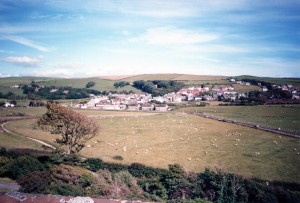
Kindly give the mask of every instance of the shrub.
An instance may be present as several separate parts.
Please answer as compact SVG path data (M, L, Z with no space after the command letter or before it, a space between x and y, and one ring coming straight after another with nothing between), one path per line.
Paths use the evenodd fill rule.
M89 158L85 160L84 163L85 167L90 170L94 172L96 172L101 169L105 169L105 164L101 159L97 158Z
M116 160L121 160L122 162L123 158L123 157L119 155L117 155L112 158Z
M162 199L166 200L168 197L166 188L160 182L156 180L140 180L139 182L138 180L138 185L146 192L150 194L154 195L161 198Z
M50 177L50 173L45 171L36 171L28 173L26 176L24 176L22 177L17 180L18 184L20 184L21 185L20 192L33 193L44 193L46 188L48 187L51 182Z
M83 173L79 179L79 183L82 187L86 188L84 187L88 187L90 186L94 183L94 179L93 178L90 174L84 173L84 175Z
M12 160L12 159L9 158L4 156L0 156L0 177L4 176L8 176L9 174L9 165Z
M133 163L128 167L128 171L135 177L140 177L138 178L144 177L148 178L160 176L168 171L165 171L167 170L152 168L153 167L148 167L142 164L138 163Z
M9 174L12 179L17 179L28 174L30 172L36 171L40 171L44 170L44 166L35 158L30 156L21 156L17 158L10 162L8 167L9 167L10 174Z
M105 167L102 169L107 169L111 172L116 173L121 171L125 171L128 170L128 165L119 164L111 163L105 163L103 166Z
M134 177L127 171L121 171L119 172L114 175L114 179L120 180L122 182L128 187L136 186L136 181Z
M74 185L80 185L80 178L84 173L88 173L87 172L85 169L73 166L62 164L60 164L60 165L52 167L51 171L52 177L53 180L57 180L62 182Z
M51 183L46 192L48 193L55 194L63 195L68 196L83 196L84 194L84 193L83 189L79 186L75 186L67 183L59 182L54 182L56 183Z

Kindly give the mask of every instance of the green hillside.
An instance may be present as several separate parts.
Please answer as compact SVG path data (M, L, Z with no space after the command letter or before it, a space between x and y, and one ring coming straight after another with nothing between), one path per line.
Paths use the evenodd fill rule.
M296 87L300 87L300 78L278 78L264 77L260 77L245 75L241 75L243 76L237 76L233 78L242 79L253 79L267 82L271 83L280 84L291 84Z
M9 77L0 79L0 92L5 94L8 92L12 92L16 95L24 96L21 89L11 88L11 86L19 84L29 84L33 81L39 85L60 87L85 88L86 84L91 81L95 83L95 86L89 88L100 91L122 91L124 90L129 91L131 90L138 93L141 91L129 85L121 88L115 88L114 83L118 81L127 81L131 83L135 81L142 80L146 81L151 80L174 80L184 82L187 86L196 85L207 84L214 85L229 84L226 76L195 75L183 74L141 74L141 75L122 77L115 76L102 78L101 77L81 78L62 78L40 77ZM259 77L253 76L243 75L241 76L236 76L235 79L253 79L272 83L281 84L291 84L297 87L300 87L300 78L281 78ZM247 87L247 91L255 90L259 89L255 86ZM234 84L236 89L240 90L244 90L245 88L238 85Z
M127 81L132 82L139 80L145 80L143 81L152 80L173 80L182 81L187 85L193 85L208 84L206 83L213 84L228 84L227 77L228 76L219 76L201 75L197 75L179 74L142 74L144 75L139 75L122 79L123 80Z

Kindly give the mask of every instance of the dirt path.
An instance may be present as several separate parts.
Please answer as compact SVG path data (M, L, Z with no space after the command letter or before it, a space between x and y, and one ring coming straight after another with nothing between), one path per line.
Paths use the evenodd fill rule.
M6 124L15 120L9 120L11 121L7 121L1 124L0 131L2 130L3 131L10 134L18 136L22 136L24 135L15 134L17 133L12 132L6 128L5 127ZM53 146L43 141L33 138L26 136L23 137L27 137L25 138L32 140L41 144L48 147L54 149L54 150L57 149ZM34 119L32 118L23 118L21 119L14 119L17 120L21 120L30 119Z

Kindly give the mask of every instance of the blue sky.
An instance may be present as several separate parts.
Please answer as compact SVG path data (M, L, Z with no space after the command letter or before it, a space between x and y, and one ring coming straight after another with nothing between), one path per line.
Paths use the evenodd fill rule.
M158 73L177 73L207 75L248 75L278 77L300 77L300 0L210 0L125 0L121 1L107 0L0 0L0 77L11 76L47 76L70 77L88 77L114 75L124 75Z

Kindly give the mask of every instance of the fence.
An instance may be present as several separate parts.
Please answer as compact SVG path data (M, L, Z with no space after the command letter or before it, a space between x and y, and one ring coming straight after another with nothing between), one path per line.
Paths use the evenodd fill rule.
M205 113L191 113L202 117L220 121L222 122L233 123L235 124L249 127L262 130L269 132L275 133L287 136L298 138L300 139L300 131L298 130L291 129L285 128L273 127L271 126L254 123L238 121L232 119L224 118L217 116Z

